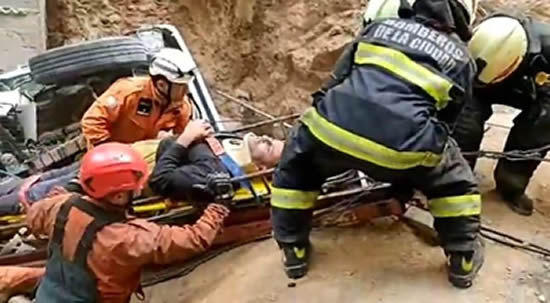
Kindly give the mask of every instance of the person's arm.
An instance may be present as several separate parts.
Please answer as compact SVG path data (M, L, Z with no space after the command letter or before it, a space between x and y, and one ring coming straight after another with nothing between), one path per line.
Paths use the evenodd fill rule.
M32 233L39 236L50 236L53 231L53 229L57 213L62 204L66 202L71 196L71 194L60 194L40 200L32 204L32 205L27 212L25 221L26 221L27 226Z
M207 144L200 142L193 145L189 149L177 144L173 144L161 157L156 165L153 173L150 178L149 184L151 189L157 194L175 200L185 200L203 198L213 198L194 186L207 184L209 175L215 173L223 172L218 159L212 152ZM201 160L199 164L190 162L189 158L194 159L198 156ZM189 157L189 153L194 156Z
M176 199L185 199L187 184L192 182L186 171L181 169L184 165L189 164L187 161L187 148L181 145L174 143L160 156L149 179L149 186L156 194Z
M437 112L437 118L441 121L446 123L451 133L454 131L457 119L462 111L465 104L469 104L474 101L474 87L477 71L476 65L473 60L470 60L468 65L463 68L462 77L459 82L462 87L462 91L454 92L452 91L457 88L453 87L450 92L451 98L446 107Z
M192 103L188 96L184 96L182 103L179 109L179 114L176 120L176 123L174 128L173 129L174 134L178 134L177 135L181 134L189 123L191 119L192 115Z
M210 204L205 210L200 219L194 225L187 225L180 227L176 226L160 225L148 222L146 220L138 219L128 222L130 228L124 238L122 247L116 250L134 258L139 265L167 264L173 262L185 260L207 250L211 245L215 238L222 228L224 219L229 215L229 210L224 206L217 204Z
M188 96L184 96L181 101L170 105L157 123L157 129L164 131L170 131L179 136L185 129L191 120L192 116L192 106Z
M191 194L191 188L193 184L202 183L198 178L202 176L206 176L207 172L201 173L199 167L192 166L188 159L188 152L192 143L209 135L212 133L210 125L203 121L197 120L193 120L185 130L171 146L159 156L152 174L149 179L149 184L152 190L161 195L169 197L173 199L184 199Z
M117 88L117 81L112 86L97 99L90 107L82 117L81 122L82 132L86 140L89 147L94 146L109 141L111 134L111 124L115 122L118 118L124 105L125 100L119 96L121 88ZM127 97L131 98L132 96Z

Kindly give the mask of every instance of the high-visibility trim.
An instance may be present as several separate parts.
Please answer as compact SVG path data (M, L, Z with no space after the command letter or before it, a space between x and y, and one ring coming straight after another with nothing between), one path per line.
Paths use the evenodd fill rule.
M404 54L396 50L363 42L359 42L355 56L354 62L357 64L369 64L378 66L385 69L422 89L436 101L435 106L437 110L445 108L450 100L450 91L453 86L453 83L410 59Z
M309 108L303 115L301 120L308 128L311 133L318 139L329 146L337 150L352 156L358 159L364 160L386 168L401 170L412 168L419 166L434 167L438 165L441 160L441 155L429 152L398 151L387 147L365 138L352 133L330 122L320 115L315 108Z
M478 193L473 195L468 195L456 196L440 198L429 200L429 207L431 212L434 217L455 217L477 215L481 214L481 203L482 205L481 197Z
M288 189L273 187L271 197L271 206L286 209L298 209L305 210L313 208L316 200L320 193L319 191L304 191Z

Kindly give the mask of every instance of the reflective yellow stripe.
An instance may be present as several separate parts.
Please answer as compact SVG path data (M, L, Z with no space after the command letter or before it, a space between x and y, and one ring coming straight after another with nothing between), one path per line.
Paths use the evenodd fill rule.
M378 46L369 43L359 42L354 61L358 64L372 64L383 68L401 77L407 81L423 89L428 94L436 100L436 109L439 110L447 106L450 99L449 93L453 85L450 81L431 71L427 68L411 60L404 54L398 51L386 47Z
M425 152L397 151L379 144L366 138L354 134L333 124L320 115L315 108L309 108L302 117L302 122L307 125L311 133L318 139L329 146L337 150L350 155L356 158L364 160L386 168L395 169L407 169L419 166L434 167L440 162L441 156L435 153Z
M477 194L473 195L468 195L447 197L435 199L429 201L429 207L431 212L434 217L455 217L462 216L479 215L481 212L481 196Z
M300 209L304 210L313 208L316 200L319 195L319 191L301 191L297 190L285 189L273 187L272 190L271 201L271 205L275 207L286 209Z
M133 206L132 208L135 213L149 212L154 211L158 211L165 210L168 208L166 204L167 203L161 202L160 203L156 203L150 204L141 205Z

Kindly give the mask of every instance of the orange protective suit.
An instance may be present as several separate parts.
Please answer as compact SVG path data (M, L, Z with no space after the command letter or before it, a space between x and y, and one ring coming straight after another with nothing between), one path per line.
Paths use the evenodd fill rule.
M6 266L0 266L0 303L4 303L13 295L32 292L42 277L44 276L45 268L32 268L28 267Z
M106 226L98 232L90 253L87 258L87 263L97 280L98 292L102 302L118 303L128 301L132 293L138 290L141 270L144 266L156 264L160 265L178 261L182 261L208 249L221 229L225 218L229 213L228 209L220 205L212 204L205 209L203 216L195 224L181 227L154 224L142 219L132 219L123 223L114 223ZM70 198L71 194L64 194L42 200L31 207L27 215L27 225L34 234L52 236L54 224L60 206ZM73 207L69 214L65 229L65 235L63 241L63 254L67 259L72 260L78 244L87 226L94 218ZM101 206L102 204L85 197L88 202Z
M82 131L89 147L109 141L125 143L132 143L137 141L156 138L160 130L173 130L176 134L182 132L189 121L192 113L191 104L186 96L181 101L169 103L166 108L162 106L164 98L158 94L150 77L132 77L117 80L94 102L84 115L81 121Z

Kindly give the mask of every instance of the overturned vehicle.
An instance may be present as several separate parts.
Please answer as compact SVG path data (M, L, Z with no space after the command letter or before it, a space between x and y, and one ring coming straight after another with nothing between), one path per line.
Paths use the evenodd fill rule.
M81 117L94 100L110 86L117 78L146 74L149 62L153 55L164 47L178 48L188 54L191 61L195 62L179 31L171 25L159 25L141 29L127 36L106 38L53 49L30 59L26 65L21 66L17 69L0 75L0 136L1 168L4 177L13 175L24 177L34 172L70 163L83 149L80 144L68 144L80 135L79 121ZM207 118L211 121L219 121L219 115L199 69L195 67L196 76L190 86L190 91L194 105L194 118ZM222 130L219 125L214 125L216 130Z

